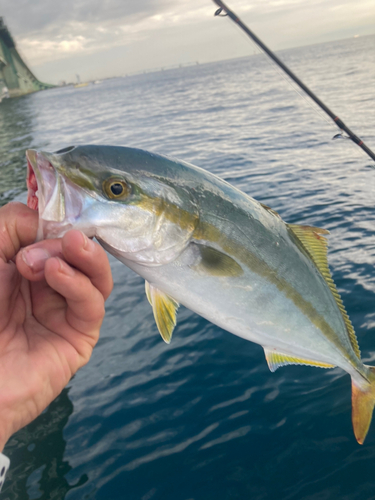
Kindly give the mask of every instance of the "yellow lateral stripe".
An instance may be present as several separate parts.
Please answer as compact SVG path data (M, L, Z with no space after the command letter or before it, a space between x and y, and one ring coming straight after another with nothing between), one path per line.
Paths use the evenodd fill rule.
M332 341L337 349L344 355L345 359L350 360L349 354L334 330L320 314L318 314L313 305L298 293L290 283L276 275L275 271L264 261L244 247L238 245L234 249L233 242L215 227L211 224L202 221L201 220L193 234L194 240L201 240L213 242L220 242L220 246L224 252L234 256L240 262L244 264L253 272L267 280L274 285L284 294L286 298L292 301L301 311L326 337ZM292 231L296 245L299 246L300 250L312 258L307 250L298 237L294 236ZM349 362L358 370L358 366L351 361ZM320 231L325 233L325 229ZM327 272L329 273L328 267Z
M307 301L285 280L275 275L274 270L265 262L250 252L246 248L239 245L233 248L233 242L213 225L200 219L198 214L193 214L159 198L152 198L144 194L138 204L144 209L159 215L163 214L165 218L184 229L192 232L193 239L219 243L222 250L247 266L250 270L263 277L273 284L307 316L310 320L327 338L332 339L335 345L348 360L348 354L339 341L336 334L324 318L317 313L312 304ZM286 224L294 235L297 243L316 265L325 279L333 294L335 289L327 264L327 240L319 234L329 234L328 230L307 226L310 230L310 238L316 247L316 260L312 257L313 249L308 250L308 244L304 245L301 238L291 229L295 227L298 234L298 228L304 228L304 226L298 226ZM360 352L353 328L342 304L340 297L337 292L336 300L345 323L355 355L360 359ZM321 255L322 264L320 266L316 263L318 249ZM311 234L311 230L315 231L316 235ZM278 213L272 214L279 218ZM267 210L272 213L270 209Z

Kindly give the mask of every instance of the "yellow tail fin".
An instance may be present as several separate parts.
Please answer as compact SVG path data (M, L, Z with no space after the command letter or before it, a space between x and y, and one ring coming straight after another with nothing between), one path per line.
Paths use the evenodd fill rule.
M363 444L370 426L375 402L375 367L366 366L370 371L370 383L366 389L360 388L352 382L352 422L355 436L359 444Z

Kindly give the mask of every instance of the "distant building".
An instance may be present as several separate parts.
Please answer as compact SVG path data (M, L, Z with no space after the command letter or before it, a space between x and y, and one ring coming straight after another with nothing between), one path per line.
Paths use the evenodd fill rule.
M49 88L54 87L54 85L46 84L39 81L30 70L22 59L18 52L14 41L4 22L3 18L0 16L0 89L7 88L10 97L14 97Z

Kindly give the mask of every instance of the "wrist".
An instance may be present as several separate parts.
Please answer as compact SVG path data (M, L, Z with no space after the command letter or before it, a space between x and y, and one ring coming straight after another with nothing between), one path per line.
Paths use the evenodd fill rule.
M4 440L4 441L0 439L0 453L3 453L7 440Z
M6 405L5 405L0 397L0 407L2 410L0 414L0 453L3 453L6 444L12 435L16 431L13 427L14 423L12 416L12 412L7 411Z
M2 410L0 414L0 453L3 453L4 447L5 449L6 444L16 429L12 426L14 425L14 421L12 412L8 411L7 410L6 406L0 397L0 407Z
M11 436L11 434L7 435L2 431L0 431L0 453L3 453L3 451L7 442Z

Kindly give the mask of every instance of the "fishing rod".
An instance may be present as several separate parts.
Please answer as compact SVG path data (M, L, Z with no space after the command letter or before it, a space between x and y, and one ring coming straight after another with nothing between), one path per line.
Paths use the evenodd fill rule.
M352 141L364 150L366 154L375 161L375 155L369 147L345 125L343 121L326 106L301 80L275 55L250 29L240 20L236 14L232 11L220 0L213 0L220 8L215 12L215 16L228 16L277 64L316 104L327 114L340 129L341 133L336 135L334 138L342 137L342 131L344 131ZM224 10L225 14L221 14Z

